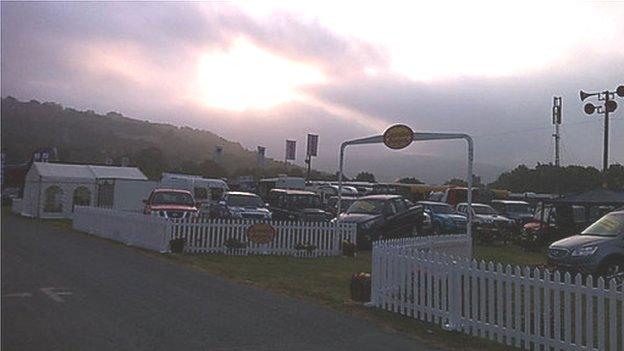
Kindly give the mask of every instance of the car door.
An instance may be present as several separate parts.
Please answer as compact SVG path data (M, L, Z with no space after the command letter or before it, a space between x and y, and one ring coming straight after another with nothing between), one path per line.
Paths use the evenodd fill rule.
M412 229L416 222L416 216L409 212L407 206L402 198L393 199L393 203L397 212L395 219L397 223L398 231L398 236L408 236L412 233Z
M397 217L397 212L394 204L391 200L385 202L383 207L382 214L384 217L382 224L380 226L380 231L379 235L383 238L391 238L396 237L397 233L399 229L396 221Z

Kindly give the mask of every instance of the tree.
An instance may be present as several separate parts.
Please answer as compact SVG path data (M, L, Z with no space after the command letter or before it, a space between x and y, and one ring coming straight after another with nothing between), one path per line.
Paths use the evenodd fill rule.
M398 183L409 184L425 184L425 183L418 179L414 177L405 177L403 178L402 178L397 181Z
M369 172L361 171L363 172L358 173L355 178L354 180L357 181L367 182L374 183L376 182L374 174L373 174Z
M444 183L444 185L467 187L467 183L466 180L457 178L452 178ZM480 176L476 175L473 175L473 187L483 187L484 185L482 184Z
M167 166L162 152L159 148L155 147L150 147L139 151L132 157L135 161L138 168L151 180L157 180L161 178L163 171L167 169Z

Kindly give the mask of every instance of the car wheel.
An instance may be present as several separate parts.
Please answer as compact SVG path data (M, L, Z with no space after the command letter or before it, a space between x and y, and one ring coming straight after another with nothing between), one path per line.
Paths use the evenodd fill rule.
M599 270L599 274L605 279L607 284L613 279L616 281L617 286L621 287L624 286L624 262L620 259L611 259L604 263Z

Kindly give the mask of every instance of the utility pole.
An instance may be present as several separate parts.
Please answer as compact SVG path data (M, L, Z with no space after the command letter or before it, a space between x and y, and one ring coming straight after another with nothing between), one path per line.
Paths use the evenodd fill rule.
M608 166L608 157L609 135L609 114L610 110L608 107L610 102L615 103L615 101L611 101L609 91L604 91L605 101L605 105L606 107L604 113L604 117L603 152L603 172L606 173ZM614 111L617 106L617 103L613 108Z
M609 113L613 112L617 109L617 104L615 100L615 96L624 97L624 85L619 85L615 91L606 90L602 92L588 93L580 90L580 98L582 102L587 98L596 95L599 101L604 101L604 104L596 106L594 104L590 103L585 104L584 109L586 114L590 115L596 112L599 114L604 114L604 125L603 148L603 173L606 173L608 166L608 155L609 133Z
M553 100L552 118L555 131L553 135L555 144L555 166L560 168L560 138L559 127L561 123L562 117L561 118L562 112L562 101L561 97L554 97Z

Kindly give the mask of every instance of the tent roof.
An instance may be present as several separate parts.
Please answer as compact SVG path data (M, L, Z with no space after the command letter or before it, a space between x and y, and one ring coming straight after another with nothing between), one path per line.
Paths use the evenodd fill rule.
M556 204L583 205L603 205L624 204L624 192L616 192L604 189L597 189L578 194L568 195L554 199L546 200L545 202Z
M122 179L147 180L147 178L137 167L124 167L108 166L88 165L35 162L33 164L41 177L58 178L68 178L92 180L105 178L114 179Z

